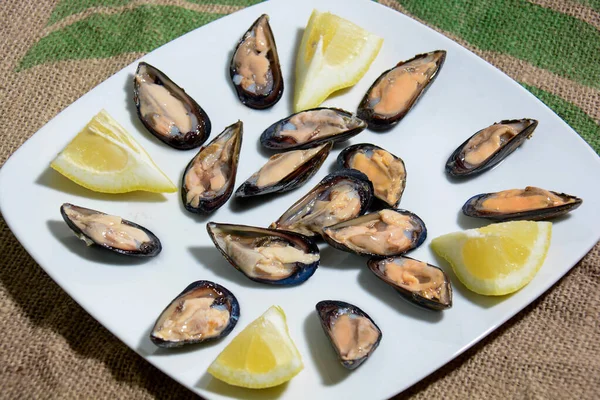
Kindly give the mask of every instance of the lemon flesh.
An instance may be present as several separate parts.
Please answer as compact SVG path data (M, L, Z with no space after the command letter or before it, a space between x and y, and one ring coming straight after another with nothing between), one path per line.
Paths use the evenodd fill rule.
M320 104L333 92L356 84L364 75L376 57L383 43L383 39L365 30L351 22L331 13L313 10L304 32L301 43L297 53L295 78L294 107L295 112L316 107Z
M169 178L160 170L147 153L133 138L125 129L104 110L101 110L84 128L58 155L51 163L51 167L74 182L93 191L108 193L122 193L140 190L159 193L164 192L176 192L177 188Z
M545 260L551 241L552 224L548 222L518 221L494 224L482 228L447 234L434 239L431 244L433 250L450 263L456 275L465 286L474 292L485 295L505 295L516 291L529 283L538 271Z
M249 388L265 388L279 385L290 380L304 368L301 356L289 334L285 314L279 306L272 306L260 317L251 323L233 339L231 343L222 351L208 368L208 372L216 378L229 384Z

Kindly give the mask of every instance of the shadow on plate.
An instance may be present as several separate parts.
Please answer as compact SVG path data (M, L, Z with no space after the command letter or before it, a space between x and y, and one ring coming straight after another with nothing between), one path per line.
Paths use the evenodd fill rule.
M320 249L320 263L319 267L328 268L333 268L343 270L363 268L366 268L366 258L339 250L338 250L327 245Z
M295 73L291 73L291 79L285 82L285 91L287 91L288 100L290 105L290 114L294 113L293 112L295 85ZM298 28L294 36L293 45L294 46L290 48L296 49L300 48L301 43L304 31L304 28ZM293 56L293 62L289 65L295 66L297 62L298 52L296 51Z
M430 323L438 323L444 318L444 312L429 310L414 304L404 298L394 289L378 278L365 266L358 277L359 284L368 292L373 296L380 299L401 314Z
M327 386L335 385L346 379L352 373L342 366L337 357L336 353L323 330L322 326L316 311L313 310L306 318L304 324L304 331L307 342L310 348L310 355L313 361L316 365L323 384Z
M127 193L115 194L95 192L77 184L56 171L48 167L40 174L35 183L73 196L105 201L136 202L164 202L168 200L163 194L140 191L136 191ZM86 204L80 203L76 205L84 206L85 208ZM100 211L107 212L106 210L98 210ZM68 202L70 199L64 199Z
M457 215L457 224L463 229L475 229L483 227L488 225L492 223L492 221L484 219L471 217L467 216L463 214L462 209L459 209ZM449 233L451 232L446 232Z
M195 387L202 389L234 399L247 400L267 400L280 398L284 393L288 386L288 382L275 387L263 389L251 389L234 386L225 383L211 376L208 372L204 372L204 373L195 385Z
M229 209L234 213L240 213L247 212L263 204L268 203L277 199L282 193L271 193L267 194L254 196L241 198L242 197L235 197L233 193L229 201ZM268 221L261 225L266 226L272 222L276 220L277 217L273 216L272 221Z
M144 264L151 261L152 257L136 257L123 255L115 253L97 246L87 246L83 241L76 237L73 231L68 227L64 221L60 220L51 220L47 222L48 228L52 235L69 251L89 261L100 264L106 264L114 266L134 266Z

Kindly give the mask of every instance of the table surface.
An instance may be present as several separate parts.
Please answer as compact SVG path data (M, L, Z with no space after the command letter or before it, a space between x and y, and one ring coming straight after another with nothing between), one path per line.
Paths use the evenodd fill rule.
M4 0L0 9L0 39L2 80L0 86L0 167L23 142L68 105L120 69L155 48L199 26L260 1L256 0L76 0L46 1ZM118 398L188 398L194 395L143 360L101 326L60 289L26 253L0 217L0 323L4 328L0 340L0 386L5 397ZM600 0L429 0L380 0L383 4L413 17L450 37L507 73L552 108L600 154ZM548 292L476 346L403 393L397 398L594 398L600 387L600 244Z

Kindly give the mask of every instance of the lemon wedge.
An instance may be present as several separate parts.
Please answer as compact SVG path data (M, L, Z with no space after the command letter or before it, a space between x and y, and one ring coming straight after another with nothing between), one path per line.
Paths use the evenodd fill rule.
M545 260L551 241L552 224L548 222L517 221L490 225L486 227L448 234L435 238L431 244L432 249L451 264L456 275L465 286L474 292L485 295L505 295L516 291L529 283L538 271Z
M160 170L147 153L133 138L125 129L104 110L95 115L92 119L84 128L58 155L51 163L51 167L74 182L93 191L108 193L122 193L140 190L159 193L164 192L176 192L177 188L169 178Z
M278 306L272 306L261 316L250 324L232 340L230 344L222 351L208 368L208 372L216 378L232 385L250 388L265 388L279 385L290 380L304 368L301 356L289 334L284 311Z
M294 108L295 112L316 107L320 104L333 92L356 84L364 75L376 57L383 43L383 39L365 30L353 23L329 12L320 12L314 9L305 29L297 55L295 77Z

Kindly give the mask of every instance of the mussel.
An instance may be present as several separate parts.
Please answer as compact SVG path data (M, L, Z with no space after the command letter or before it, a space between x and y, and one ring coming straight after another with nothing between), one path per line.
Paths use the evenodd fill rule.
M373 258L368 261L368 267L376 276L394 288L406 299L413 303L426 308L434 310L442 310L451 308L452 304L452 289L450 281L445 273L439 268L430 264L407 257L399 256L387 258Z
M555 192L529 186L524 189L512 189L494 193L485 193L474 196L465 203L462 208L463 213L468 216L490 219L496 221L523 220L543 220L553 218L567 213L579 207L583 203L582 199L568 194Z
M250 226L214 223L210 221L207 225L207 230L214 244L228 262L250 279L257 282L275 285L295 285L303 283L313 275L319 265L320 255L318 247L312 240L307 237L296 233Z
M446 51L437 50L432 52L418 55L409 60L400 62L393 68L382 73L368 90L359 105L357 115L368 123L370 130L383 130L391 128L401 120L407 114L436 78L445 60Z
M283 153L276 154L269 158L268 162L264 165L238 188L235 193L235 197L247 197L261 195L271 193L282 193L296 188L301 186L317 172L327 157L333 145L331 141L316 147L304 150L295 150Z
M231 332L237 323L240 315L240 307L237 299L231 292L222 286L210 281L200 280L189 285L165 308L158 318L150 334L151 341L157 346L166 348L179 347L184 345L210 341L225 337Z
M343 169L328 175L304 196L290 207L277 221L271 224L271 228L280 229L297 232L310 237L321 234L324 227L354 218L365 213L371 203L373 195L373 188L371 183L365 175L359 171L351 169Z
M160 240L150 231L142 226L113 215L67 203L63 203L60 209L61 214L64 220L77 236L89 246L94 245L123 255L143 257L152 257L158 255L162 248Z
M519 120L503 120L492 125L477 132L458 147L449 158L446 164L446 172L452 176L460 177L478 174L487 170L493 167L499 163L531 137L538 124L538 120L528 119L523 119Z
M337 159L338 164L343 168L352 168L360 171L367 175L374 187L374 193L375 197L386 203L390 207L397 207L401 199L406 183L406 179L407 175L405 166L402 159L376 145L363 143L352 145L344 149L339 155Z
M375 350L378 346L382 337L382 333L371 317L359 308L347 302L332 300L324 300L316 304L316 309L322 325L323 329L335 350L342 365L346 368L352 370L360 366Z
M273 124L263 132L260 138L261 144L266 148L279 150L302 149L313 147L325 142L331 141L335 142L344 141L362 132L367 126L365 122L345 110L334 108L316 108L296 113Z
M230 64L230 76L240 101L245 105L254 109L263 109L271 107L279 101L284 89L284 85L275 40L269 22L269 16L263 13L253 24L238 43Z
M202 148L194 158L188 164L183 175L181 195L184 206L188 211L195 213L210 213L222 206L230 197L234 188L239 156L242 142L243 123L239 121L229 126L206 146Z
M180 87L158 69L144 62L140 62L134 78L134 100L139 118L148 131L162 141L175 149L184 150L199 147L208 139L211 131L211 122L205 111Z
M417 215L405 210L399 210L386 209L371 213L330 226L324 227L322 237L332 246L341 250L361 255L378 256L393 256L403 254L421 245L427 237L427 231L424 223Z

